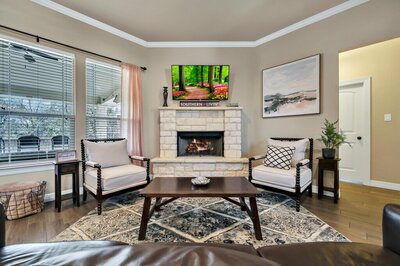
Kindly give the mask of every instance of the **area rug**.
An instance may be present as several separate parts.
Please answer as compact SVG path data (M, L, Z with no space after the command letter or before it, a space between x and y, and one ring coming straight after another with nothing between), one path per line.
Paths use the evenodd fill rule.
M139 197L137 193L129 193L109 199L103 205L103 214L98 216L96 208L51 240L53 241L82 240L113 240L134 244L140 242L186 242L209 243L232 243L252 245L256 248L260 246L302 242L325 241L348 242L348 239L302 206L300 212L295 212L295 202L288 196L277 193L262 191L262 196L257 199L259 213L262 230L263 240L256 240L254 234L252 223L246 212L242 211L239 207L220 198L182 198L162 207L161 211L154 213L148 225L145 241L137 241L143 204L143 199Z

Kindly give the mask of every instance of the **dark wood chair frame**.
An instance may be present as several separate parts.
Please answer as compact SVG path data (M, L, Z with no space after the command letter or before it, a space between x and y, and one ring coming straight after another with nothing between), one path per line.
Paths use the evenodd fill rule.
M300 181L300 167L308 165L312 173L313 161L313 138L309 138L309 158L308 156L309 162L307 163L298 162L296 166L296 176L295 191L294 193L276 188L270 187L269 186L252 183L254 185L257 187L269 190L282 192L289 195L294 196L296 203L296 211L299 212L300 210L300 198L303 193L308 190L308 195L312 198L312 176L311 178L311 182L303 192L301 192ZM253 176L252 178L252 162L258 160L263 159L267 156L254 156L249 158L249 175L248 179L251 183ZM304 138L270 138L274 140L285 141L298 141Z
M150 159L145 157L135 156L129 156L132 160L136 160L146 162L146 179L147 183L142 185L132 187L104 195L103 194L101 175L102 168L100 164L97 164L93 166L86 165L86 157L84 141L82 138L81 143L82 166L83 186L83 201L87 201L87 194L88 192L96 199L97 203L97 212L100 216L102 212L102 203L108 198L112 197L116 195L123 194L129 192L146 187L150 182ZM97 189L96 194L91 191L85 187L85 172L87 166L92 167L97 169ZM96 142L96 143L101 142L112 142L124 140L126 138L106 138L104 139L86 139L87 141Z

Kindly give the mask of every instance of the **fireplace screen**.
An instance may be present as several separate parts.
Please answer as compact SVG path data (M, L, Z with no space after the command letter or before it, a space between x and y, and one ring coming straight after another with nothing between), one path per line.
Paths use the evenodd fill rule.
M224 156L223 151L223 137L224 133L221 131L215 132L205 132L177 132L177 152L178 156Z

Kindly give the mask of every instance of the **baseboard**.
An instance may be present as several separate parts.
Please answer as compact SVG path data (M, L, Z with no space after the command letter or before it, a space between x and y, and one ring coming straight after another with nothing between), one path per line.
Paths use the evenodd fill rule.
M358 185L362 185L380 188L392 190L400 191L400 185L399 183L383 182L385 181L369 180L364 182L345 179L340 179L340 182L344 182Z
M55 192L51 193L49 193L45 194L44 201L45 202L50 202L55 201ZM61 191L61 194L64 195L68 194L72 194L72 189L69 189ZM80 195L84 194L83 193L83 187L80 187Z
M381 188L393 190L400 191L400 184L396 183L387 182L374 180L370 180L369 182L364 183L364 185Z
M334 196L333 192L328 191L324 191L323 194L324 196L333 197L334 197ZM312 187L312 192L316 194L318 194L318 186L314 185ZM340 188L339 190L339 199L340 197Z

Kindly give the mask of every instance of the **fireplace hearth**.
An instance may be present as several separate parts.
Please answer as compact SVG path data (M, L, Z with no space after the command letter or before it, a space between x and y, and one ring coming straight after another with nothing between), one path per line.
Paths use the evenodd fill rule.
M224 144L223 140L224 132L222 131L192 131L188 132L177 132L177 155L180 156L224 156L223 150Z

